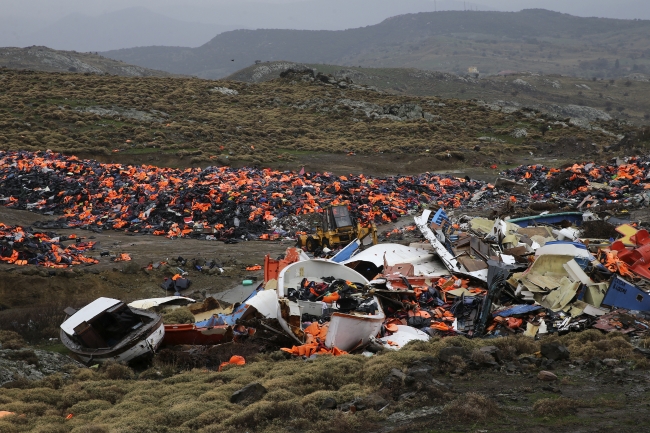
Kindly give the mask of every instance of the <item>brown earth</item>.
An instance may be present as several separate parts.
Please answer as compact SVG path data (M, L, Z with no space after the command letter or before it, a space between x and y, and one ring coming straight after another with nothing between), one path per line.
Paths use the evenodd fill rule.
M269 253L274 258L293 245L293 241L249 241L227 246L224 242L190 239L171 239L146 235L136 235L113 231L98 233L77 229L57 229L52 231L62 235L74 233L97 243L95 250L87 254L100 260L98 265L76 266L66 270L55 270L53 275L49 277L47 269L32 266L20 267L0 263L0 305L6 307L32 307L40 305L63 304L80 306L100 296L114 297L127 301L145 298L166 296L165 292L159 285L165 278L177 273L175 259L180 256L190 261L195 258L209 260L216 259L224 265L224 274L207 275L187 266L182 268L188 272L193 285L182 294L201 298L203 294L215 293L235 287L244 279L252 276L261 277L261 272L246 271L245 267L252 264L263 264L264 256ZM6 224L27 226L37 221L44 221L48 217L30 212L0 208L0 220ZM108 257L99 257L102 250L113 254L127 253L132 257L132 262L114 262ZM150 263L157 263L162 261L169 262L172 266L166 270L146 271L142 269Z

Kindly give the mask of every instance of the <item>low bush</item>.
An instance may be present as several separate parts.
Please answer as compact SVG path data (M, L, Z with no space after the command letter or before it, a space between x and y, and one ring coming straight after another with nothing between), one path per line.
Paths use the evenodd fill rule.
M496 403L488 397L478 393L472 392L460 396L450 402L443 407L443 414L450 418L463 421L483 421L497 416L500 412Z

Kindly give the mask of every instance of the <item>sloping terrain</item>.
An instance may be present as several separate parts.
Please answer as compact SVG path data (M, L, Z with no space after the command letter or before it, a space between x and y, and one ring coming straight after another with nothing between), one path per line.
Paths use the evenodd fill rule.
M568 105L591 107L604 112L607 116L646 124L650 118L650 79L645 74L631 74L620 79L589 79L558 75L542 75L531 73L519 73L478 77L470 75L459 76L449 73L400 68L367 68L320 64L301 64L284 61L255 64L231 75L226 79L253 83L277 79L285 70L310 68L318 72L331 75L338 80L350 80L358 84L370 86L391 94L429 97L434 96L445 98L477 99L509 109L527 107L562 116L576 117L576 109ZM605 116L594 112L589 115L585 115Z
M432 338L429 342L415 341L398 351L387 350L371 355L318 356L310 359L286 359L280 351L269 348L278 341L256 336L262 332L259 327L256 335L243 343L228 343L211 347L193 346L192 352L163 348L150 368L136 373L125 365L108 363L98 368L80 368L76 365L59 366L43 358L43 352L31 349L17 333L1 331L0 338L10 346L2 355L44 364L58 373L39 380L34 367L24 368L36 378L18 377L2 387L2 408L13 413L0 419L2 432L115 432L218 433L299 431L311 433L371 432L474 432L478 431L575 433L579 431L635 433L648 430L648 361L633 352L633 346L623 336L612 333L608 336L594 330L543 339L570 347L571 360L551 361L535 357L543 344L525 336L485 339L460 337ZM551 364L557 380L549 382L537 379L542 363ZM244 356L246 365L229 365L216 371L221 361L227 363L232 355ZM483 347L498 352L499 362L488 363ZM617 363L617 368L607 367L602 360ZM467 355L450 357L449 352Z
M560 161L590 152L593 158L605 158L618 152L624 135L628 135L624 151L631 154L646 145L647 133L602 114L590 118L565 116L553 117L530 110L502 109L482 102L432 97L397 96L371 90L350 82L315 74L311 71L293 73L274 81L255 84L236 82L172 78L130 78L111 76L14 71L0 69L0 147L9 150L36 150L49 149L112 161L182 166L202 164L248 165L293 168L302 160L315 170L364 171L358 158L368 159L362 164L380 174L403 172L418 173L435 169L515 163L521 157ZM331 158L329 166L324 156Z
M21 69L52 72L69 72L107 74L131 77L164 77L174 75L166 72L148 69L140 66L131 65L96 54L54 50L43 46L34 46L25 48L0 48L0 66L12 69Z
M395 16L376 25L340 31L262 30L239 30L222 33L199 48L163 47L143 47L105 52L106 56L146 67L208 78L224 77L256 61L285 60L308 63L329 63L347 66L384 67L405 67L459 73L466 72L469 67L477 67L481 72L492 74L505 70L571 74L587 77L618 77L634 72L644 72L650 63L650 45L646 36L650 28L650 21L583 18L542 10L531 9L515 13L467 11L432 12Z

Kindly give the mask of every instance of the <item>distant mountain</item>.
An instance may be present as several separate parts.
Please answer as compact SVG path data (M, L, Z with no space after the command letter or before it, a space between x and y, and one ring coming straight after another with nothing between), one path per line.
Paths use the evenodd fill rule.
M334 0L288 1L284 3L234 0L226 1L197 3L190 8L183 4L161 5L159 10L163 13L185 20L194 21L201 17L203 21L212 17L222 17L251 29L259 28L317 30L339 30L374 25L390 17L409 13L432 12L436 11L473 9L484 10L497 10L481 4L481 0L471 1L461 0Z
M650 19L650 3L646 0L585 0L581 1L551 0L482 0L486 3L498 10L507 11L516 11L529 8L535 8L541 5L546 9L583 17L602 17L622 19Z
M177 20L143 8L135 7L95 16L76 14L69 15L51 24L32 34L22 38L24 45L46 45L55 49L72 50L87 52L105 51L129 47L157 45L168 45L197 47L221 32L240 28L235 25L227 25L207 24Z
M522 70L546 73L558 73L591 76L625 75L635 68L634 72L643 72L650 67L650 21L636 21L578 17L537 9L514 13L465 11L434 12L402 15L387 19L376 25L341 31L261 30L239 30L222 33L198 48L162 47L143 47L105 52L105 56L150 68L208 78L221 78L257 61L284 60L307 63L329 63L348 66L389 67L407 67L458 73L466 72L471 65L486 73L496 73L503 70Z
M49 72L69 72L107 74L132 77L168 77L173 75L169 73L127 64L123 62L93 54L70 51L59 51L41 46L34 46L26 48L0 48L0 67Z

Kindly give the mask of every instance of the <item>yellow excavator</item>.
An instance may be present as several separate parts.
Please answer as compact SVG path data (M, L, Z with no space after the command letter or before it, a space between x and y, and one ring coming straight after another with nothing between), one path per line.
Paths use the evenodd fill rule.
M378 243L377 236L377 230L374 222L364 226L358 223L353 223L347 205L339 205L337 206L327 206L324 210L322 216L322 225L316 227L316 232L312 234L302 235L298 236L298 247L306 247L307 251L313 252L320 248L332 248L347 244L356 239L362 240L366 237L370 235L374 246Z

